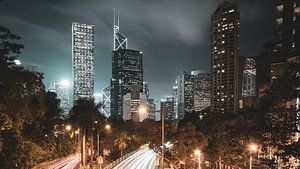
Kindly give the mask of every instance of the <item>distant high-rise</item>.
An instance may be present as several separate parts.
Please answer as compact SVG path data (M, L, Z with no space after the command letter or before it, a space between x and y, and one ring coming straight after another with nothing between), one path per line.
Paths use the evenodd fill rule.
M142 62L143 58L142 52L128 49L120 49L116 51L113 51L112 66L111 92L111 115L117 118L122 118L123 112L123 96L130 92L132 99L137 99L143 90L143 66Z
M244 60L243 70L242 91L242 96L245 97L251 97L256 96L256 67L255 60L254 58L246 57Z
M239 41L240 17L240 13L237 8L237 5L233 3L228 1L224 1L217 8L212 16L211 21L211 54L212 92L211 90L212 98L211 102L212 106L212 110L216 112L230 112L232 113L238 111L238 103L240 95L239 88L240 90L238 71L239 73Z
M51 81L50 85L47 90L53 92L57 94L57 98L60 99L60 108L64 111L64 115L67 115L69 112L71 105L70 107L70 102L69 91L70 83L66 81L56 82L58 81Z
M273 61L277 62L286 61L286 58L298 56L300 56L300 1L298 0L275 0L276 8L276 32L278 39L279 37L279 41L277 44L278 49L279 49L280 56Z
M175 111L176 113L176 118L181 119L183 119L185 114L190 113L192 113L194 106L194 88L193 90L194 84L194 76L188 73L184 72L184 74L177 77L175 83L175 84L173 87L173 93L175 98L175 102L176 102L174 105L176 109Z
M80 98L86 99L90 99L93 97L94 89L94 25L91 25L73 22L72 25L72 52L73 74L73 82L74 88L73 86L74 94L73 92L74 102Z
M114 10L114 24L113 28L114 32L113 39L113 50L115 51L121 49L127 49L127 40L126 36L125 36L120 32L119 19L119 11L115 11L117 10L115 8ZM115 13L117 12L117 14Z
M199 112L204 109L210 106L211 99L210 92L210 75L208 71L198 70L196 71L192 71L191 74L192 75L194 76L194 110L197 112Z
M168 121L172 121L176 119L176 113L174 109L175 108L174 106L175 102L174 97L166 97L166 98L161 100L160 105L161 109L160 107L161 112L164 116L164 119Z

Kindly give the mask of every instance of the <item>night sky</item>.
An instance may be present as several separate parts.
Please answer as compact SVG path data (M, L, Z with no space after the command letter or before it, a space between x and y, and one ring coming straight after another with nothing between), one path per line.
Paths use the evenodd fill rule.
M171 94L171 88L177 75L181 74L183 70L187 71L200 69L205 70L210 68L210 17L222 0L4 0L0 1L0 25L7 27L14 33L20 35L25 46L20 59L25 65L36 65L45 75L45 81L46 87L52 79L59 81L63 79L72 80L72 72L71 25L72 21L80 22L95 25L95 91L99 91L109 84L111 76L111 56L113 37L113 8L117 8L120 12L120 30L128 39L128 48L142 51L144 55L144 80L149 83L150 94L153 98L158 99ZM241 15L241 55L253 56L259 53L264 42L274 40L274 5L272 0L237 0Z

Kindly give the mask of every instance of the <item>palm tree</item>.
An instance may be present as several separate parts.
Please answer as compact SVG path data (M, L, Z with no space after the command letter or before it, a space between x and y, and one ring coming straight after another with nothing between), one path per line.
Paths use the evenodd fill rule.
M121 152L121 156L125 155L123 154L124 150L128 147L128 142L131 141L131 137L129 136L127 132L122 132L117 139L114 140L114 145L118 147L118 148Z
M74 124L80 128L81 134L81 157L82 161L81 162L82 166L86 165L86 134L89 130L89 128L91 132L94 125L94 121L97 120L100 114L98 110L96 105L95 105L93 100L90 100L80 99L76 101L74 106L73 107L70 112L70 119ZM92 148L93 141L91 138L91 146ZM92 137L92 131L90 134L91 134Z

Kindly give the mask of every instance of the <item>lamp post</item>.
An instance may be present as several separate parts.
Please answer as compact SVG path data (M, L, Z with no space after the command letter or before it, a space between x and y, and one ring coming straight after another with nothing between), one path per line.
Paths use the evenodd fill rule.
M257 151L258 147L257 149L258 146L256 144L252 143L249 145L250 155L250 163L249 168L252 169L252 161L253 159L252 154Z
M99 157L100 154L100 134L97 128L98 133L97 131L97 151ZM110 124L106 124L104 127L105 131L106 129L107 131L111 129L111 125Z
M197 149L197 150L194 151L195 156L198 157L198 169L201 169L201 151Z

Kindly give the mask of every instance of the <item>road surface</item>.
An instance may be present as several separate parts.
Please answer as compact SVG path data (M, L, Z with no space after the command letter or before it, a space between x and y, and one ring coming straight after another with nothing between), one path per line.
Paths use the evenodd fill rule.
M51 169L75 169L75 168L80 161L80 156L79 154L75 154L77 155L70 156L61 160L59 160L59 161L49 165L46 167L44 168Z
M148 147L138 151L123 161L115 167L113 168L116 169L155 169L156 160L156 156L157 154L151 149L148 148Z

